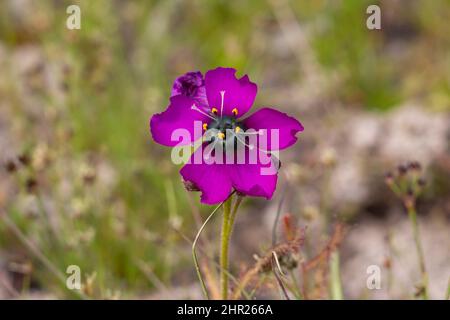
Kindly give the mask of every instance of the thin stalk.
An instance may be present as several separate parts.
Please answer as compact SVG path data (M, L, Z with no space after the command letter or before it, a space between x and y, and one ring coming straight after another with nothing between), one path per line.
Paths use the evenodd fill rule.
M274 247L276 245L277 239L276 240L277 235L277 231L279 218L281 213L281 208L282 210L284 200L286 195L287 187L285 187L284 192L283 192L277 208L275 220L272 229L272 247Z
M301 291L298 285L298 282L294 273L293 270L289 270L289 274L291 278L292 284L292 290L295 296L299 301L300 299L301 301L302 297Z
M228 299L228 279L229 275L228 268L228 259L229 243L231 236L237 212L240 205L244 197L238 196L232 210L231 211L232 197L230 197L224 204L223 220L221 238L221 244L220 267L220 278L221 296L223 300Z
M233 207L233 209L230 216L229 227L229 229L230 237L233 229L234 223L238 209L240 205L242 202L243 198L242 196L238 196L236 200L235 204Z
M220 246L220 280L221 296L224 301L228 298L228 274L224 271L228 270L228 254L230 234L231 211L231 205L232 197L225 201L223 208L223 219Z
M217 206L211 213L207 218L200 228L192 244L192 255L195 267L202 289L205 298L209 300L209 297L207 289L202 276L197 257L196 252L196 246L200 236L202 232L206 225L220 208L225 204L232 195L232 193L229 198Z
M409 218L411 222L416 249L418 257L418 261L422 279L422 283L421 294L424 300L428 300L428 275L426 269L425 262L419 229L417 219L417 213L414 205L408 205L407 208Z
M340 273L340 264L339 253L338 251L334 251L331 255L330 260L330 287L331 299L336 300L342 300L343 298L343 293L341 280Z
M279 261L277 255L275 251L273 251L272 254L272 261L271 259L273 273L276 279L280 289L280 294L283 299L283 297L287 300L290 300L289 296L287 292L286 287L281 277L281 276L285 275L284 274L279 263Z
M205 256L205 257L217 267L220 268L220 264L212 257L208 255L202 247L198 248ZM230 279L237 287L241 284L240 283L237 278L228 272L227 272ZM184 234L179 230L178 229L174 229L184 240L190 243L191 243L191 240ZM246 299L249 300L251 299L251 295L244 290L242 292ZM217 294L218 298L221 295Z

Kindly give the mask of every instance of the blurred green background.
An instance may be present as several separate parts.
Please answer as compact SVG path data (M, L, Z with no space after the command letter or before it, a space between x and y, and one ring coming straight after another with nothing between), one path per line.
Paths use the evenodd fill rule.
M137 297L154 289L160 280L167 285L195 280L191 265L189 245L176 230L182 230L191 240L196 230L191 211L198 207L205 214L212 209L199 205L197 196L189 198L178 175L178 168L171 164L168 149L154 143L149 133L148 122L151 115L166 108L173 79L190 70L206 71L219 66L235 67L240 75L247 74L259 85L258 106L275 103L280 107L302 117L301 100L292 100L293 93L310 78L320 77L310 87L317 90L323 104L336 103L344 110L378 114L392 110L407 100L419 101L429 110L447 113L450 109L449 1L367 1L363 0L329 1L115 1L111 0L51 1L0 0L0 122L2 161L7 164L16 156L24 157L13 171L3 170L0 202L11 219L53 264L64 273L67 265L80 265L85 283L92 274L92 297ZM30 266L30 272L14 271L15 288L24 293L42 290L58 297L73 297L58 278L31 255L4 224L0 224L0 262L14 262L20 266ZM366 7L371 4L379 4L382 11L382 30L369 31L366 27ZM72 3L81 7L81 30L68 30L66 9Z

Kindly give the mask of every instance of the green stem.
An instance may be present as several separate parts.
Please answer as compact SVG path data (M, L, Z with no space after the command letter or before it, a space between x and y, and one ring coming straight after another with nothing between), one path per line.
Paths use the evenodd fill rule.
M228 270L228 254L230 234L230 222L232 222L231 215L231 205L232 197L225 201L223 208L223 220L221 236L221 242L220 265L220 280L221 296L224 301L228 298L228 275L226 271Z
M238 196L236 200L235 204L231 213L229 223L229 229L230 237L232 232L232 231L234 224L234 222L236 217L237 211L239 207L242 202L243 198L242 196Z
M342 286L340 275L340 268L339 253L340 252L336 251L331 254L330 261L330 284L331 298L334 300L341 300L343 299L343 295Z
M229 198L224 204L223 217L223 221L221 237L221 245L220 268L220 279L221 295L222 299L228 299L228 280L229 276L228 267L228 259L229 243L234 223L236 217L237 211L244 197L238 196L235 204L232 211L231 209L232 197Z
M207 218L200 228L192 244L192 255L195 267L202 289L204 295L206 299L209 299L209 297L207 289L202 276L197 257L196 252L196 246L200 236L202 232L206 225L218 210L220 208L224 205L224 202L223 202L215 208Z
M423 252L418 224L417 219L417 215L416 210L414 205L410 205L412 206L407 206L408 215L412 225L415 244L418 257L418 261L422 278L422 295L423 299L428 300L428 277L425 264L425 260Z
M301 301L302 297L301 291L299 287L298 282L294 273L293 270L289 270L289 272L292 282L292 286L293 290L292 290L295 296L299 301L300 299Z

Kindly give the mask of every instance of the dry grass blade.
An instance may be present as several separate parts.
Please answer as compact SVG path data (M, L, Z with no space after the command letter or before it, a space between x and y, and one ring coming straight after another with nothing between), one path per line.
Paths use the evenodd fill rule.
M285 286L281 277L281 276L285 275L284 274L280 265L277 255L275 251L272 251L272 265L273 273L281 290L282 293L286 300L290 300L290 299Z
M61 283L65 288L66 284L66 278L64 274L38 249L22 232L12 220L11 220L6 212L0 209L0 217L6 225L11 231L22 243L32 255L44 265ZM86 299L87 297L81 292L77 290L72 291L81 298Z
M254 266L247 270L243 275L240 280L240 285L236 287L232 295L232 299L239 299L241 295L242 291L246 286L250 284L258 274L266 272L270 272L273 268L273 257L275 252L278 259L297 252L303 244L304 240L304 231L302 228L295 239L285 242L278 245L271 249L265 256L258 258Z

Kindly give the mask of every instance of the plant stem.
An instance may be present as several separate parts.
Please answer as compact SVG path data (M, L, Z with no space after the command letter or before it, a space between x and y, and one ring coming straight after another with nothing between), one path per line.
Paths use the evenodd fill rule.
M236 217L237 211L244 197L239 196L237 197L233 210L231 210L232 198L231 196L224 204L223 215L223 220L221 238L221 244L220 267L220 278L221 296L224 300L228 298L228 279L229 275L228 268L228 257L229 243L234 223Z
M289 272L292 282L292 286L293 290L292 290L295 296L299 301L300 299L301 301L302 297L301 291L299 287L298 282L294 273L292 270L289 270Z
M409 205L411 206L407 206L408 215L413 229L414 240L415 242L419 265L422 278L422 295L423 299L428 300L428 276L426 270L425 261L421 241L419 229L417 219L417 213L414 205Z
M242 196L238 196L236 200L235 204L231 213L229 223L229 232L231 237L232 229L233 231L234 222L236 217L237 211L239 207L242 202L243 198Z
M331 255L330 260L330 285L331 299L336 300L342 300L343 298L343 294L341 281L340 274L340 264L339 253L338 251L334 251Z
M220 278L221 296L224 301L228 298L228 275L226 271L228 270L228 254L230 234L230 222L232 222L231 215L231 206L232 196L227 200L226 200L223 206L223 220L221 236L221 242L220 265Z
M200 228L192 244L192 255L195 267L202 289L204 295L206 299L209 299L209 297L207 289L202 276L197 257L196 252L196 246L200 236L202 232L206 225L218 210L225 203L223 202L217 206L211 213L207 218Z

